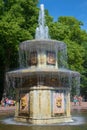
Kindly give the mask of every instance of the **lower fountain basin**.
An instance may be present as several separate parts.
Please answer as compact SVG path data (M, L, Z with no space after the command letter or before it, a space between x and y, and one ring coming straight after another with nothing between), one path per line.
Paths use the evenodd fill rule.
M14 118L12 117L6 117L0 118L0 129L3 130L1 129L6 130L10 130L8 129L16 130L14 129L18 130L20 129L21 130L35 130L33 129L38 130L44 130L48 129L49 130L54 130L52 129L57 130L61 130L59 129L64 130L75 130L73 129L78 130L82 130L82 129L86 130L87 128L87 110L83 111L74 110L72 113L72 116L73 122L62 123L52 124L48 125L50 124L46 125L48 124L43 125L43 124L38 125L32 124L23 123L14 121Z

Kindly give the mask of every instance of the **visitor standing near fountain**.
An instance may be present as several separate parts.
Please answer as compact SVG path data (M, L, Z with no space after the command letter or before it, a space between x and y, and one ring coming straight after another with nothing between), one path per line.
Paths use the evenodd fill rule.
M76 94L73 99L74 105L78 105L81 106L83 99L81 95L77 96Z
M73 101L75 106L76 104L77 106L78 101L78 97L79 96L75 95Z
M19 49L19 56L20 68L19 70L11 71L6 73L7 81L8 85L12 87L12 84L16 91L16 105L15 118L13 118L17 121L26 122L34 124L47 124L64 122L68 122L72 121L72 118L70 110L70 92L74 84L77 88L76 91L79 90L79 85L80 74L77 72L66 69L65 69L67 62L66 58L67 56L67 48L65 43L60 41L49 39L48 26L45 25L44 5L42 4L41 3L40 7L38 23L38 27L36 28L36 32L35 39L33 40L28 40L21 43L20 42ZM62 61L61 63L59 62Z
M79 96L78 97L78 101L80 107L82 104L83 99L81 95Z

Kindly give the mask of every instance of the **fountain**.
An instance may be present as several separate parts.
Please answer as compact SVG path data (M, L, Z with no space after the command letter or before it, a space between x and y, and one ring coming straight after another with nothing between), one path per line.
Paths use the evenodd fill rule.
M79 95L79 82L80 74L77 72L66 69L67 65L67 51L66 44L60 41L50 39L49 36L48 32L49 32L48 28L45 24L44 6L45 5L41 4L39 14L39 18L38 22L40 26L36 28L36 31L35 40L28 40L21 43L20 42L19 49L19 55L20 69L12 71L6 73L6 75L8 86L13 86L16 90L16 108L14 120L24 122L35 124L46 124L57 123L68 122L72 121L72 117L70 111L70 92L73 87Z

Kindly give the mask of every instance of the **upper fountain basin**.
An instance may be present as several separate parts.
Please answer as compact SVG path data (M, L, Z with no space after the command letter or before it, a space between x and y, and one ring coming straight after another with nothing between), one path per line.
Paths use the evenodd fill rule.
M45 48L46 47L48 50L50 47L51 51L53 48L60 50L65 49L66 48L66 44L63 42L55 40L47 39L40 39L42 40L38 39L40 40L28 40L21 43L20 42L20 47L19 45L20 49L24 50L28 50L29 48L29 50L33 48L33 49L36 48L34 49L41 48ZM47 47L48 47L49 48L47 48ZM52 48L51 49L51 47L52 47Z

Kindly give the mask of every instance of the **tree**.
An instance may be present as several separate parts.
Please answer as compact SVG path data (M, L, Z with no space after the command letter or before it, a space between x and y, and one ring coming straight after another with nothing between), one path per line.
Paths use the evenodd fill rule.
M67 45L68 61L68 63L69 69L74 70L75 70L81 73L81 90L83 90L83 92L81 91L82 94L85 94L85 90L87 90L87 84L86 86L87 76L87 57L86 59L87 51L86 53L87 47L87 35L86 31L81 29L81 27L83 24L82 22L77 20L76 18L72 17L60 16L62 17L59 17L57 22L53 22L50 26L49 29L50 27L50 34L52 39L56 39L60 41L64 41ZM85 80L85 84L84 82ZM83 88L85 89L82 89Z
M87 93L87 42L82 43L83 46L85 51L85 54L83 60L84 58L83 68L84 66L84 71L82 72L81 83L82 83L81 86L81 90L82 96L83 94L85 99L87 102L87 95L86 97Z
M1 91L0 95L1 96L4 88L5 72L12 69L16 67L18 67L18 47L19 43L25 40L32 39L33 39L35 31L36 26L37 24L38 8L36 6L38 1L32 0L1 0L0 3L0 56L1 60L0 71L0 84L2 84L2 87L1 85L0 90L1 88L0 93ZM2 98L0 96L0 99Z
M70 69L80 71L78 72L82 72L83 70L83 65L84 59L83 61L84 53L84 49L82 45L82 41L83 43L86 39L85 40L86 35L84 38L83 34L85 34L83 30L81 30L80 25L81 27L82 23L78 21L78 20L73 17L59 17L59 20L56 22L52 23L51 27L50 25L50 31L51 29L50 33L52 38L55 39L62 41L63 41L67 44L68 58L68 64ZM77 32L78 32L79 29L79 33L74 33Z

